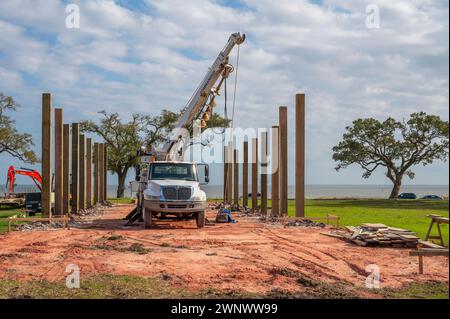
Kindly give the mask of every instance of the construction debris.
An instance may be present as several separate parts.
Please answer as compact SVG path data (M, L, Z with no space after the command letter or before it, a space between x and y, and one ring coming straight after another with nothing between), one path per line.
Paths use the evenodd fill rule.
M20 231L40 231L65 228L64 223L65 222L55 221L53 222L33 222L25 224L21 224L16 226L15 230ZM83 225L86 223L84 223L79 221L69 220L68 223L70 228L79 228Z
M299 219L291 221L290 221L285 224L284 226L291 227L318 227L323 228L327 225L325 223L319 222L320 223L307 219Z
M419 239L414 232L404 229L387 226L383 224L377 224L365 223L358 227L348 226L335 230L333 230L329 233L323 233L321 234L333 237L343 239L361 246L373 246L388 247L401 248L405 247L410 248L416 248L419 242Z
M321 222L315 222L309 219L301 218L295 218L295 219L287 217L266 216L262 216L258 219L263 222L277 225L281 225L285 227L317 227L322 228L326 227L326 224Z
M89 208L82 210L76 211L78 212L71 213L71 215L84 216L99 216L104 214L105 212L105 207L109 207L113 206L109 202L99 203L101 202L97 203L93 206Z

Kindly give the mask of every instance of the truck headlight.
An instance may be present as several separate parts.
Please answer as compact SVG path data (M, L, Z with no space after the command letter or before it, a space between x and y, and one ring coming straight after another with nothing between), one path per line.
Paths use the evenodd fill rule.
M205 201L206 199L206 197L202 195L195 195L197 196L193 196L192 199L194 201Z
M154 201L158 201L160 200L160 196L146 195L145 194L145 199L148 200Z

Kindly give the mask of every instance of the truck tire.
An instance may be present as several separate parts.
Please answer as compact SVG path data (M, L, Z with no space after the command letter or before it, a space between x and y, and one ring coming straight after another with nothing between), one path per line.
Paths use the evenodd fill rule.
M200 211L202 212L198 212L196 216L196 223L198 228L203 228L205 224L205 211Z
M152 211L148 210L144 208L143 211L144 223L144 227L147 228L151 228L152 224Z

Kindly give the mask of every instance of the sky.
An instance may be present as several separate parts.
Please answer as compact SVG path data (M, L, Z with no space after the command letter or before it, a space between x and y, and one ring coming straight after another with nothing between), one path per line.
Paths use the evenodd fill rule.
M296 93L306 93L306 184L389 184L382 170L378 171L368 180L362 180L362 170L356 166L335 172L331 148L338 143L346 127L357 118L373 117L382 120L389 116L402 120L414 112L423 111L448 119L449 95L449 4L447 0L372 1L350 0L231 0L163 0L102 0L80 1L40 0L0 0L0 92L14 97L21 107L13 114L18 130L33 134L37 153L40 149L41 93L52 92L54 106L64 108L64 120L69 123L87 119L98 119L98 111L118 112L125 120L134 112L156 115L164 108L176 111L184 106L232 32L246 33L247 39L240 49L239 73L234 126L266 128L277 123L279 105L288 106L289 183L294 183L294 98ZM437 162L428 167L415 167L416 177L412 182L405 179L404 184L448 184L448 163ZM80 11L80 28L66 28L66 6L75 3ZM11 165L30 167L1 153L0 158L0 183L5 183L7 166ZM373 6L378 9L379 17L377 26L366 22ZM218 99L217 112L223 113L223 99ZM233 64L236 60L236 49L230 57Z

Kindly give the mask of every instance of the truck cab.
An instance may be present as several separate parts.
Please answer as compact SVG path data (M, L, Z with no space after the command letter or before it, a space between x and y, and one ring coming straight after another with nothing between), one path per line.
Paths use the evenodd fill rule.
M156 161L151 163L146 171L147 177L147 182L143 194L143 216L145 227L150 227L154 218L165 218L170 216L182 219L196 219L197 227L202 228L205 223L206 193L200 189L200 185L206 185L209 181L209 170L208 165L189 162ZM203 176L201 181L199 175Z

